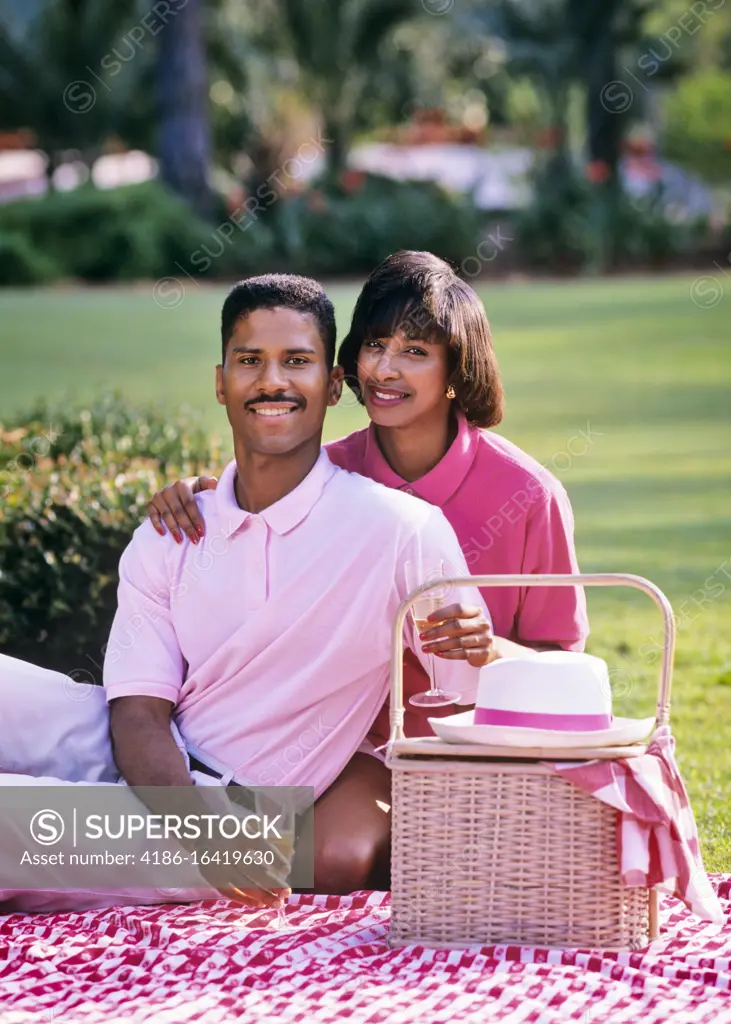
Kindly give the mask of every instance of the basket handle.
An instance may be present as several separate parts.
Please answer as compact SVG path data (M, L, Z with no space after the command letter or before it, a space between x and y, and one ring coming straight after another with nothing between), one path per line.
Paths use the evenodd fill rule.
M663 614L664 624L664 644L659 683L656 717L657 726L669 724L672 669L676 634L675 619L669 600L657 586L645 578L632 574L612 573L590 574L577 573L573 574L539 574L485 575L440 579L421 585L399 604L393 626L390 704L390 743L404 738L403 725L404 716L403 695L403 629L406 616L416 598L432 589L439 587L502 587L526 585L563 586L579 584L583 586L627 586L640 590L652 598Z

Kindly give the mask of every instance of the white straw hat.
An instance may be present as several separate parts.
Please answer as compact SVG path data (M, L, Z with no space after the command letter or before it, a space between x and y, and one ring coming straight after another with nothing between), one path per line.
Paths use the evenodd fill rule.
M654 728L655 718L633 719L613 717L608 667L604 660L588 654L560 651L551 651L517 658L499 659L481 669L475 710L448 717L428 719L434 731L445 742L482 744L516 747L599 747L630 744L642 741Z

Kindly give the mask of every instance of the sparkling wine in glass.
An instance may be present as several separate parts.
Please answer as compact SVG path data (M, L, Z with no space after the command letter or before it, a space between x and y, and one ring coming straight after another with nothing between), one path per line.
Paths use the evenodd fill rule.
M442 586L430 591L416 599L411 608L411 615L418 634L433 627L438 623L428 620L428 616L444 607L448 602L449 588ZM416 561L408 560L405 565L405 575L407 591L411 593L424 583L437 581L449 576L448 568L443 560L426 561ZM412 705L423 707L443 706L460 702L461 693L443 690L435 683L434 656L428 655L427 660L430 683L430 690L412 695L408 700Z
M281 839L272 839L273 843L286 859L291 869L291 865L294 852L294 818L286 825L286 831L282 831ZM276 925L277 930L282 930L286 925L286 910L284 905L279 907Z
M257 813L263 816L266 812L271 817L278 816L277 830L280 834L279 838L271 834L268 840L284 858L287 864L287 875L289 875L295 850L295 835L296 819L294 810L285 797L284 803L273 799L267 794L257 791L256 798ZM279 906L277 913L277 917L273 924L275 930L282 930L286 924L286 911L285 906Z

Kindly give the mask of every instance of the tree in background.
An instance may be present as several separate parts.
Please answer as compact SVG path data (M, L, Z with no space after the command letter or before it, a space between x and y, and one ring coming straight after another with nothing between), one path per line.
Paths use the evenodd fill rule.
M214 215L215 203L209 180L212 146L208 106L208 83L202 19L202 0L188 0L185 5L177 8L157 36L158 55L157 64L159 145L158 149L161 179L187 201L195 212L205 219Z
M576 40L567 24L567 0L497 0L488 4L482 0L466 13L465 27L472 34L482 35L486 42L498 39L505 49L504 70L514 83L527 80L532 86L541 106L540 119L544 128L552 138L551 173L565 174L568 166L567 123L569 91L578 74L578 54Z
M63 152L71 151L89 167L102 150L105 141L113 134L131 137L136 144L143 140L153 112L139 85L150 65L153 49L134 48L125 33L137 21L139 10L137 0L119 0L111 5L93 0L48 0L28 18L17 11L12 26L9 19L0 25L0 104L4 129L31 129L35 135L38 147L47 154L49 183Z
M245 67L234 47L238 40L227 37L226 0L201 0L161 5L151 0L121 0L109 5L95 0L28 0L10 5L0 23L0 105L3 130L30 129L38 147L48 155L48 181L53 186L53 172L61 160L78 159L89 167L109 146L139 148L160 158L161 177L199 213L211 216L214 206L209 185L211 155L207 71L241 95L246 83ZM246 138L247 120L226 115L215 123L216 141L222 150L240 149Z
M622 140L629 122L628 113L621 104L608 102L607 90L620 80L618 56L622 46L635 42L642 37L642 20L653 0L604 0L596 4L588 4L581 0L567 0L567 13L574 39L578 76L585 89L587 140L587 177L593 189L592 204L592 217L594 225L595 250L591 266L596 271L604 270L615 263L619 241L616 236L615 225L619 222L615 216L621 197L619 166Z
M656 56L652 69L659 65L656 78L670 66L672 73L673 89L665 89L658 105L660 116L656 127L666 156L714 183L728 182L731 178L731 7L714 4L689 23L690 32L684 33L669 59L664 58L671 44L662 36L669 26L688 24L688 8L679 0L664 0L659 10L654 14L649 27L661 40L650 48L650 56Z
M356 123L377 69L382 68L383 49L396 28L418 17L425 17L425 10L419 0L275 0L263 0L261 10L267 22L261 38L270 51L291 56L296 63L307 98L322 118L324 136L329 140L326 151L328 169L331 176L337 176L344 167Z
M653 5L653 0L604 0L598 4L588 4L581 0L567 0L567 14L575 40L579 73L586 92L587 154L589 161L603 166L609 182L616 181L622 139L628 124L627 110L608 99L607 88L623 78L619 63L619 56L623 49L637 49L644 36L644 20Z
M208 0L209 17L206 28L215 165L251 192L269 180L287 158L317 130L316 117L297 84L298 72L293 58L275 52L264 39L266 20L261 9L225 0ZM216 15L209 16L214 6Z
M665 151L670 158L700 173L709 181L728 183L731 178L731 72L709 69L683 79L678 85L673 95L669 96L666 104Z

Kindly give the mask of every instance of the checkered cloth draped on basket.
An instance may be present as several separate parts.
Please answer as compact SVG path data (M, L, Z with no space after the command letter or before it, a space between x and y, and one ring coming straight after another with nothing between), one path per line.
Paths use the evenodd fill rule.
M723 922L723 912L703 867L695 822L688 796L674 757L675 742L668 725L655 730L645 754L620 760L552 764L553 768L567 780L601 801L619 810L618 849L623 882L628 886L661 887L684 902L689 909L704 921Z

